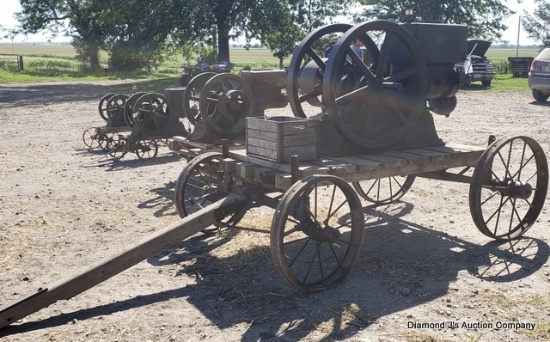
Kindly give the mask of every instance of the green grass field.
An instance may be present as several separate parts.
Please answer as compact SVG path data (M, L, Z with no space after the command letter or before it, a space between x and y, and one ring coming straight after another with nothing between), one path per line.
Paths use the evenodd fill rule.
M87 72L83 70L82 66L75 56L75 49L70 44L38 43L19 43L13 44L5 43L0 45L0 83L53 81L122 79L126 78L161 79L176 79L181 75L184 62L182 58L177 56L170 57L154 72L126 74L120 73L115 74L104 72ZM260 48L254 48L247 50L243 48L231 48L231 60L235 65L235 72L245 67L251 67L278 68L278 59L272 56L271 50ZM528 91L526 78L514 78L509 74L501 74L496 77L490 90L519 90ZM507 48L491 48L486 55L497 64L498 70L504 72L508 61L508 57L515 57L517 49ZM522 48L517 53L521 57L535 57L538 53L538 49L532 48L527 49ZM17 71L17 59L13 54L23 56L24 66L24 71ZM101 61L105 68L107 67L107 54L101 55ZM291 57L284 60L284 65L288 66Z

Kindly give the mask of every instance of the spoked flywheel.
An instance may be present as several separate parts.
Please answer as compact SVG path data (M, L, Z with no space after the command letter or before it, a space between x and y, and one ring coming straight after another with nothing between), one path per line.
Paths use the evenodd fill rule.
M317 291L333 286L349 272L357 256L362 243L364 228L364 217L362 207L358 196L349 184L340 178L329 175L309 176L297 182L285 192L276 210L271 227L271 249L275 264L280 273L291 283L306 290Z
M203 121L200 117L199 103L200 99L200 92L205 83L210 79L217 74L213 72L208 72L197 75L191 79L185 88L183 95L183 111L186 117L191 124L195 125L199 121Z
M134 106L134 119L135 123L140 130L142 132L147 135L154 135L159 133L162 129L166 127L169 121L168 101L166 97L160 94L148 93L138 99Z
M240 76L232 74L218 74L206 82L201 91L199 106L201 115L204 122L216 132L226 135L233 135L241 132L245 129L246 117L254 115L255 105L255 100L250 86L246 80Z
M133 113L134 115L134 107L136 103L140 97L146 94L147 93L141 92L140 93L136 93L131 95L126 101L123 112L124 120L128 126L133 127L135 123Z
M347 24L332 24L320 28L308 34L297 46L293 55L288 69L286 85L289 99L289 103L295 116L305 118L306 114L303 109L302 103L307 102L314 106L322 106L322 87L323 77L326 67L327 58L323 57L322 53L326 47L327 39L333 34L346 32L353 25Z
M395 202L405 195L411 187L416 177L408 174L407 176L394 176L369 180L365 180L353 182L352 184L359 196L368 201L375 204L387 204Z
M470 210L473 220L480 231L485 235L498 240L507 240L517 238L523 235L535 222L542 209L546 197L548 185L548 164L544 153L540 145L532 138L520 136L511 138L502 138L492 143L482 155L474 170L469 192L469 198Z
M104 95L100 100L98 106L98 110L100 115L102 119L106 121L108 120L107 107L107 103L110 98L116 94L109 93L109 94Z
M120 121L124 121L124 110L126 102L130 96L123 94L118 94L118 95L111 96L107 102L107 114L110 119L116 122Z
M212 204L228 195L228 190L219 185L220 181L227 187L233 180L233 175L229 172L225 172L222 180L219 180L220 162L223 158L222 153L212 152L208 152L199 155L188 162L181 172L176 183L175 196L175 203L179 216L183 218L195 212ZM238 223L243 216L246 210L240 210L220 219L220 223L226 226L233 226Z
M346 137L358 145L367 148L379 148L386 147L402 139L413 127L420 116L426 112L426 100L428 87L425 60L416 40L406 29L395 23L383 20L376 20L357 25L345 32L335 45L327 64L323 80L323 101L330 119L335 123L335 127ZM365 48L355 52L351 45L358 40ZM378 48L371 48L372 44Z

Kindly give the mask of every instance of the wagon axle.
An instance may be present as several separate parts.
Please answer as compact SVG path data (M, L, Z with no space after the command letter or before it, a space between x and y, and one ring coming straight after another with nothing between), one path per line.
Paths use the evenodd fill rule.
M496 181L491 185L486 188L491 189L499 192L503 196L517 199L517 198L526 200L532 196L533 192L533 187L527 182L523 182L519 180L505 180L501 181Z

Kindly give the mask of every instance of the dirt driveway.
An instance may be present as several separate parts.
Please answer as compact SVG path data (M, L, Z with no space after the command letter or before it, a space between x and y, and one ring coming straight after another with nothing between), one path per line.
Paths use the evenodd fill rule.
M541 341L550 339L550 213L547 205L533 228L521 240L499 244L479 233L470 216L467 184L417 179L409 193L398 204L366 209L365 243L350 275L336 288L313 294L304 293L285 282L272 263L267 236L251 232L200 233L69 300L60 301L0 331L1 341L364 341ZM85 128L104 125L97 112L98 99L108 91L107 83L0 85L0 267L0 305L58 281L137 242L178 219L172 200L175 182L185 161L163 146L154 160L141 161L132 155L113 163L102 153L87 150L80 139ZM484 147L490 134L501 136L526 135L536 139L546 152L550 152L549 105L534 103L529 93L498 93L472 89L458 93L458 108L449 118L435 117L438 133L444 141ZM241 225L252 227L270 227L272 209L259 208L246 215Z

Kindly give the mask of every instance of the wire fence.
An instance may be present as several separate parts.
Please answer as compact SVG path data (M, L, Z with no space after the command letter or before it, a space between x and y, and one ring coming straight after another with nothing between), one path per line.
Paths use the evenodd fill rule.
M19 71L24 70L23 56L14 54L0 54L0 69L4 69L15 70Z

